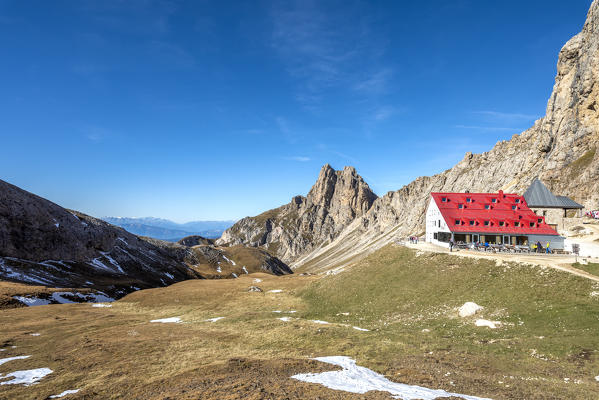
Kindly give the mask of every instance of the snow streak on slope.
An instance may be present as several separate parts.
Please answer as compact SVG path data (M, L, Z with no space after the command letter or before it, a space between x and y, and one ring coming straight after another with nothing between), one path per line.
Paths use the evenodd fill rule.
M367 368L358 366L354 360L348 357L340 356L331 356L315 358L315 360L342 367L343 369L339 371L332 371L320 373L311 373L295 375L291 378L306 382L321 384L332 389L355 393L363 394L370 391L382 391L390 393L395 399L412 400L420 399L423 400L433 400L442 397L457 397L468 400L491 400L478 397L465 395L411 385L392 382L383 376Z

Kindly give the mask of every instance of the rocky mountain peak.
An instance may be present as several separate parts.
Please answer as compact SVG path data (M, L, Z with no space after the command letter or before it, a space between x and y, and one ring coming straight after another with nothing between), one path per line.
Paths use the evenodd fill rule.
M325 164L320 171L317 181L311 189L307 196L308 203L334 209L337 214L346 213L352 218L365 212L370 208L377 196L370 188L360 175L358 175L354 167L349 166L345 166L343 170L337 171L332 168L329 164Z
M244 218L224 233L217 243L232 245L240 243L265 247L284 260L291 260L325 242L333 240L349 224L358 217L364 215L378 197L353 167L347 166L342 170L336 170L326 163L321 169L315 183L306 197L296 196L288 204L257 216Z

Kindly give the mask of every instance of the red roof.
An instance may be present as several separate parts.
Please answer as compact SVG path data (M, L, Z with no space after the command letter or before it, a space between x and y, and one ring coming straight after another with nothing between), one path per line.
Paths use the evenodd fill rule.
M430 193L444 218L450 231L457 233L486 233L528 235L560 235L547 224L543 216L537 216L528 206L524 197L517 194L506 194L501 191L497 193Z

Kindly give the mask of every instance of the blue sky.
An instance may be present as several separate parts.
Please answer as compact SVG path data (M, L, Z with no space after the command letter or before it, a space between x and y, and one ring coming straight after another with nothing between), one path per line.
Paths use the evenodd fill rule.
M1 141L0 178L65 206L96 216L156 216L181 221L204 219L238 219L287 203L293 195L307 193L324 162L338 169L353 164L378 195L395 190L419 176L438 173L460 161L466 151L481 152L531 126L543 114L554 82L558 52L565 42L582 28L591 0L553 1L428 0L414 1L152 1L148 0L48 1L29 2L0 0L0 137Z

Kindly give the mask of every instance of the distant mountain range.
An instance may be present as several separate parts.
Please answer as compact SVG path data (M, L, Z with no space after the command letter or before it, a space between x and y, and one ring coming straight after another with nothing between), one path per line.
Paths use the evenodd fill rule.
M180 224L166 219L151 217L141 217L137 218L121 217L103 217L102 220L114 225L119 226L131 233L137 235L151 237L157 239L172 241L177 241L187 236L197 235L212 239L219 238L225 230L232 226L236 221L194 221Z

